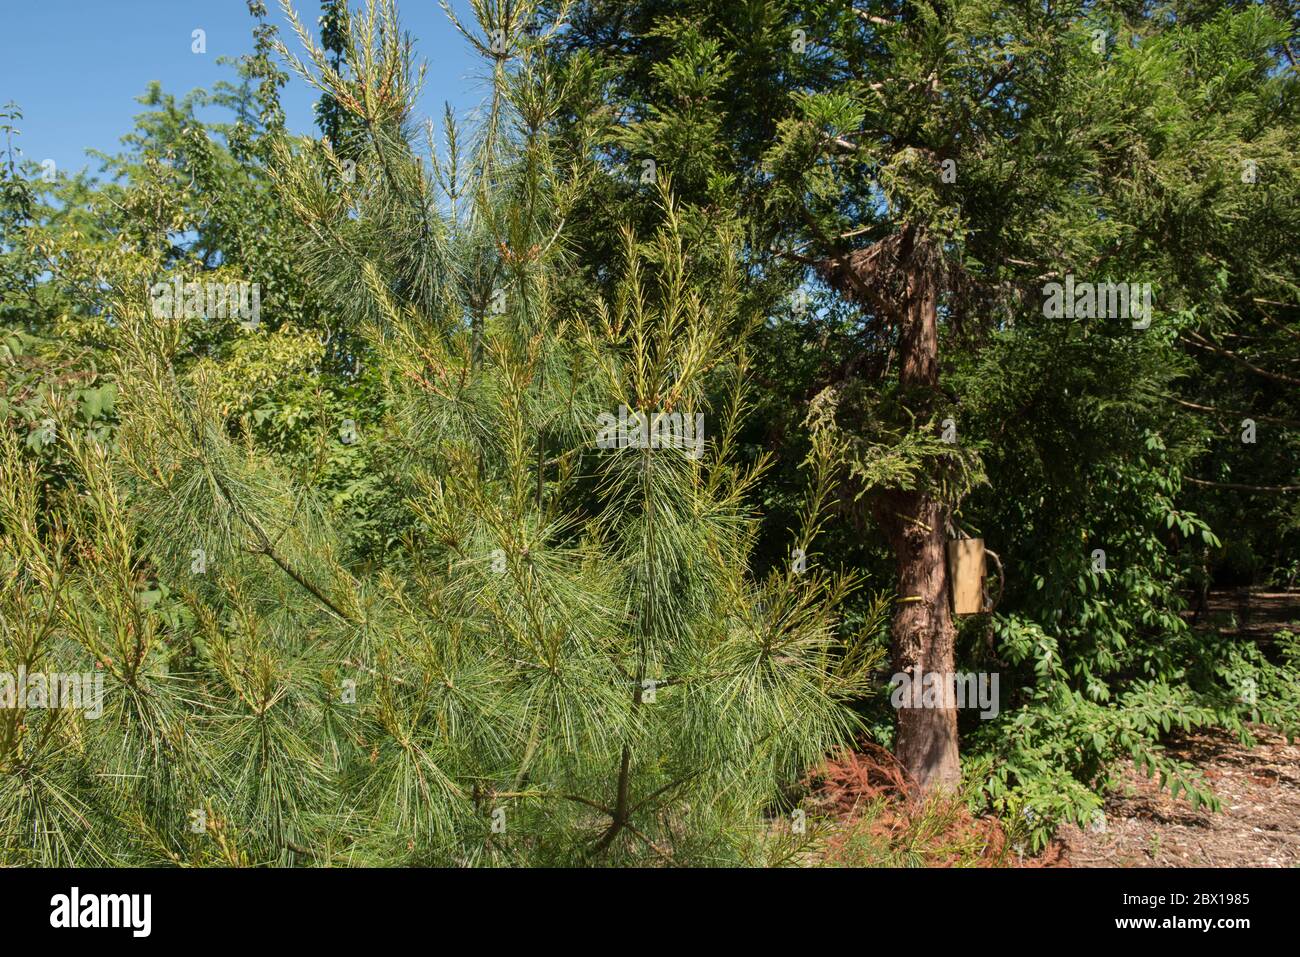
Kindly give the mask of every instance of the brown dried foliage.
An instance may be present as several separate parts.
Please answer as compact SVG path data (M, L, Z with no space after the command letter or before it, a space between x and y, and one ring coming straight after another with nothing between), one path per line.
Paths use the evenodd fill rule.
M1060 864L1060 848L1053 844L1041 858L1017 855L997 817L972 815L961 797L933 797L923 801L909 800L905 771L891 752L866 740L855 750L846 749L813 771L806 782L810 790L809 806L837 821L824 852L824 864L847 866L909 863L937 867L965 866L988 867L1039 867Z

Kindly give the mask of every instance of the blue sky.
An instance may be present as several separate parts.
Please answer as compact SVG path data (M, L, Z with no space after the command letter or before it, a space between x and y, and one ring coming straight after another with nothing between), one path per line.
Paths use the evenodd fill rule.
M16 144L30 161L53 159L61 172L87 167L97 173L99 164L84 153L88 146L112 153L142 107L135 100L152 80L160 80L165 91L180 96L196 87L210 88L220 79L234 80L233 67L217 63L220 56L236 57L252 51L252 22L244 0L0 0L0 104L15 100L24 114ZM463 117L479 105L486 95L481 62L434 0L398 0L403 26L414 37L417 57L429 63L420 112L439 121L445 100ZM312 108L317 93L294 73L282 95L289 128L296 133L315 133ZM276 0L266 0L268 11L290 50L298 47ZM315 32L320 0L293 0L301 21ZM206 54L192 53L192 30L206 30ZM474 23L465 0L453 0L452 7L467 26Z

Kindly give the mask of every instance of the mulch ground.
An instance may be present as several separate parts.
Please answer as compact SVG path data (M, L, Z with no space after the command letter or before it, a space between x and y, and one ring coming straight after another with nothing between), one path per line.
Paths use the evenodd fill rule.
M1283 736L1268 728L1253 728L1258 744L1247 748L1226 732L1206 731L1173 739L1167 746L1170 753L1199 767L1223 806L1221 811L1193 810L1185 799L1172 799L1156 782L1131 765L1125 767L1123 785L1107 800L1104 831L1067 826L1059 830L1055 844L1060 856L1048 866L1199 867L1300 867L1300 744L1288 744ZM1268 646L1279 630L1300 628L1300 591L1236 588L1213 592L1194 627L1211 628Z
M1107 801L1104 829L1061 828L1056 838L1060 854L1055 866L1092 867L1300 867L1300 744L1288 744L1283 736L1266 728L1253 729L1259 744L1249 749L1224 732L1202 732L1170 742L1168 753L1196 764L1223 805L1221 812L1194 810L1184 798L1172 799L1156 782L1132 766L1126 768L1124 783Z

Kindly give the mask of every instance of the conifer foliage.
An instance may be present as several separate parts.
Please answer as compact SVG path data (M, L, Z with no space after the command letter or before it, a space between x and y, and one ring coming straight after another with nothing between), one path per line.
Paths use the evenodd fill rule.
M823 753L849 739L855 723L846 703L863 689L834 609L856 583L802 562L758 580L748 573L757 520L747 497L764 464L740 464L734 442L747 411L748 338L756 317L741 313L735 224L701 225L665 180L645 195L662 224L648 235L624 231L608 296L581 282L569 262L566 215L589 184L589 158L548 133L557 82L541 56L548 39L527 5L476 3L477 25L459 25L492 67L491 108L472 135L448 118L438 148L425 154L411 108L420 82L392 0L371 0L342 25L346 70L298 24L298 48L280 54L347 116L348 157L331 143L266 134L268 192L298 226L296 261L353 354L343 373L353 407L323 402L308 454L324 460L359 448L384 480L394 538L384 561L360 560L348 544L347 514L298 462L267 448L229 407L198 310L157 310L150 288L174 277L144 250L118 264L101 332L117 390L117 428L109 438L87 431L69 407L52 407L51 440L73 477L51 490L7 429L0 450L0 659L11 672L92 672L103 680L103 715L57 709L0 711L0 816L4 864L303 864L760 863L783 859L813 836L787 816L783 795ZM805 527L790 544L808 551L830 493L825 465L812 461ZM229 333L252 342L272 335L265 323ZM188 284L206 277L185 263L172 266Z
M1300 734L1300 645L1291 626L1263 639L1211 619L1210 587L1249 582L1293 590L1300 563L1296 150L1300 143L1295 11L1281 0L1004 2L1000 0L471 0L446 28L481 59L485 101L475 114L421 115L425 74L393 0L332 0L283 8L278 29L263 0L246 0L253 40L232 81L177 98L152 83L119 155L102 155L104 181L23 163L15 103L0 118L0 865L727 865L834 861L806 789L829 754L888 747L920 830L966 806L1035 852L1063 821L1091 826L1129 760L1195 806L1217 804L1210 782L1164 747L1173 733L1219 727L1249 745L1259 726ZM998 603L954 613L948 547L969 534L1001 553ZM320 137L291 135L279 92L289 82L313 88ZM941 693L964 676L996 697L976 708Z

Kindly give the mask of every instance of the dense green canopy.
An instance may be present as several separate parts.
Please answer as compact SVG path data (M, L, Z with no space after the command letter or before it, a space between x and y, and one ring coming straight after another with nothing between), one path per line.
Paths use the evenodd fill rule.
M414 113L422 72L393 0L322 4L319 35L290 7L295 36L279 36L261 0L248 0L254 48L229 83L179 99L154 85L134 126L97 176L47 178L19 155L17 105L0 123L0 628L0 864L775 864L808 860L825 823L800 808L819 761L864 739L894 747L919 792L945 787L1037 849L1062 821L1090 822L1126 758L1197 804L1216 800L1194 769L1164 755L1171 728L1300 729L1300 640L1285 633L1265 645L1194 619L1192 607L1212 584L1293 587L1300 567L1300 352L1297 13L1282 3L993 2L989 0L472 2L476 23L453 21L490 69L489 109L475 123ZM999 553L1006 585L994 610L953 619L944 543L969 534ZM915 667L998 677L998 707L899 711L890 686ZM286 81L315 86L320 138L290 136L277 98ZM56 707L53 688L70 675L98 706ZM227 122L199 121L206 105L225 107Z

